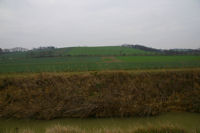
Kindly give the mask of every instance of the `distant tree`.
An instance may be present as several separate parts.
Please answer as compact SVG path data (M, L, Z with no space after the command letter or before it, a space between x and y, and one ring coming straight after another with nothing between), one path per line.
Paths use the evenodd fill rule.
M4 53L3 52L3 51L0 47L0 54Z

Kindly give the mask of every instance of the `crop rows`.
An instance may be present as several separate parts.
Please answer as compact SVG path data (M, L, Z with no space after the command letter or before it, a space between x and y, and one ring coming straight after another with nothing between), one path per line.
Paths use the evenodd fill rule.
M89 57L60 57L26 58L18 58L14 59L10 58L6 59L0 59L0 73L8 73L31 72L61 72L82 71L86 71L109 70L121 70L144 69L149 69L172 68L189 68L200 67L200 56L128 56L106 57L99 57L91 56Z

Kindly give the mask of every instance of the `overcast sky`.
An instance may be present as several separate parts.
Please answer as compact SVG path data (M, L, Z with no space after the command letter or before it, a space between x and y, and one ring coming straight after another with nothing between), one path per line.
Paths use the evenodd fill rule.
M114 45L119 45L124 43L135 44L140 44L157 48L200 48L200 0L0 0L0 47L4 48L21 47L30 48L42 46L49 46L49 45L58 47L81 46Z

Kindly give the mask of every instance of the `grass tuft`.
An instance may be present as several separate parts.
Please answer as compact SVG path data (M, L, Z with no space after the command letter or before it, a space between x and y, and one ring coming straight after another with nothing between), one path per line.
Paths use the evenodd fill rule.
M59 125L57 125L51 128L47 128L45 133L86 133L84 131L76 127L72 127L68 126L66 127Z

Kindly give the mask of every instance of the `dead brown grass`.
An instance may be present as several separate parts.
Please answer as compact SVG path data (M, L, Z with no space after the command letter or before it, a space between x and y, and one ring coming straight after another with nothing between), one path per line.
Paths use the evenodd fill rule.
M162 112L177 111L200 112L200 69L189 70L157 71L158 72L145 71L137 73L121 71L119 72L98 72L67 74L63 73L55 74L47 73L35 74L27 76L4 76L0 78L0 117L15 118L53 119L60 117L115 117L144 116L156 115Z
M67 127L58 125L55 126L50 128L47 128L45 133L85 133L85 131L80 129L76 127L72 127L68 126Z

